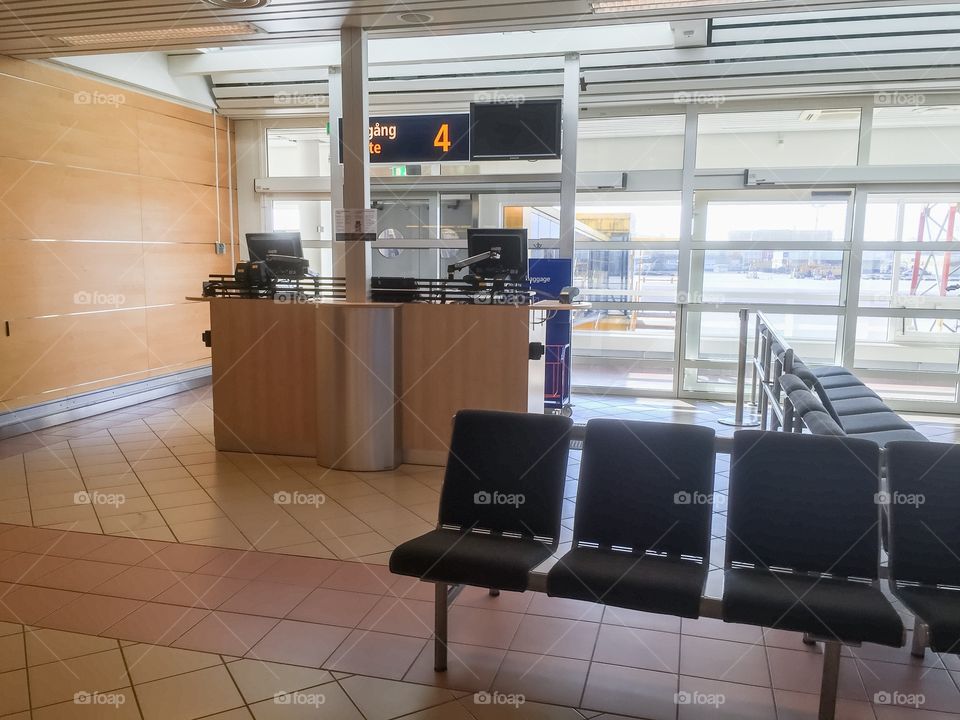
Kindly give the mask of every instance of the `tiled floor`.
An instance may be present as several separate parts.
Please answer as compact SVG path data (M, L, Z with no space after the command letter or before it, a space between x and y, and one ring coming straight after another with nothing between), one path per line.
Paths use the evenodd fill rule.
M436 516L441 470L406 466L393 473L356 474L327 471L304 459L215 453L208 392L196 391L0 443L0 718L28 718L384 718L454 719L529 718L815 718L819 680L819 650L805 647L795 634L753 629L712 620L687 621L550 598L537 593L504 593L497 599L467 587L451 610L451 669L441 676L432 671L432 588L390 574L383 565L395 544L427 530ZM847 650L841 680L841 718L960 720L960 662L955 655L912 660L908 651L868 646ZM730 406L679 401L577 397L576 420L607 416L715 425ZM712 564L720 564L725 519L726 457L719 455ZM932 440L960 440L956 419L910 417ZM572 520L580 453L572 452L563 523L567 540ZM889 695L901 705L872 703ZM523 705L503 704L523 696Z

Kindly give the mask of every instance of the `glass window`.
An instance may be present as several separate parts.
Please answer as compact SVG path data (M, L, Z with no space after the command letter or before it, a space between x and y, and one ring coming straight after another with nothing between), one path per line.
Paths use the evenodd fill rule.
M882 165L960 164L960 105L929 106L916 104L925 101L922 95L879 93L878 103L885 102L896 106L885 107L881 106L874 109L870 154L870 164Z
M325 276L332 275L332 251L330 245L332 230L331 204L329 200L273 200L271 204L270 232L299 232L305 258L309 261L311 270Z
M697 168L796 167L857 165L859 139L860 112L858 108L843 109L821 109L757 112L700 114L698 121Z
M757 304L839 305L844 252L816 250L709 250L694 252L694 263L703 266L702 301L708 303L724 303L737 302Z
M581 118L578 125L578 171L620 171L674 169L682 169L685 119L683 115L597 118Z
M696 219L705 223L703 239L709 242L739 241L758 242L839 242L844 241L847 218L848 198L828 199L811 198L807 192L800 192L806 196L797 200L759 199L766 191L749 192L753 198L741 200L711 200L707 205L704 218Z
M956 240L960 227L956 224L960 194L952 195L924 194L888 195L871 193L867 202L864 231L864 242L902 242L906 243L929 242L947 242Z
M329 176L330 172L329 160L330 138L325 128L276 128L267 130L267 171L269 177L296 177Z
M861 271L860 306L932 309L960 307L960 261L952 253L923 251L919 246L916 250L864 252Z

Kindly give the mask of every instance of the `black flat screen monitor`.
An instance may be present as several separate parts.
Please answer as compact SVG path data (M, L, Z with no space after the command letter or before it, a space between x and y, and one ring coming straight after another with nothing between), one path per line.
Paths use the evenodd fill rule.
M500 260L487 259L472 266L470 272L482 278L500 278L507 276L516 281L526 280L528 255L527 248L527 229L478 229L470 228L468 232L468 255L472 256L498 248L500 249Z
M514 104L500 103L472 103L470 111L470 138L471 160L540 159L561 157L561 102L557 100L529 101Z
M270 233L246 233L246 239L249 257L250 261L265 261L268 255L273 254L303 258L303 253L300 232L272 232Z

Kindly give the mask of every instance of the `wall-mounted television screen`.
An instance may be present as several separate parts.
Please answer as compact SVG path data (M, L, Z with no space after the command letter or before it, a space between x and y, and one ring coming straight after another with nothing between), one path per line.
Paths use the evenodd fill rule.
M470 111L470 152L472 160L540 159L559 158L561 154L561 100L533 100L514 104L500 103L472 103Z

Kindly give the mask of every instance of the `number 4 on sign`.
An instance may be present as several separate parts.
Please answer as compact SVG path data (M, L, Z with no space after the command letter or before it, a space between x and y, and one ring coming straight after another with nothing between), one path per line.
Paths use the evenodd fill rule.
M441 148L444 153L449 151L452 143L450 142L449 135L449 127L448 123L443 123L440 127L433 143L434 147Z

